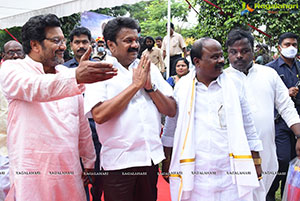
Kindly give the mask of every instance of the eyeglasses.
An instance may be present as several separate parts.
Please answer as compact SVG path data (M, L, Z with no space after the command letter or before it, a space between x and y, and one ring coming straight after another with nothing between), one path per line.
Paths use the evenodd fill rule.
M45 38L45 40L48 40L54 43L59 46L61 46L63 43L65 46L66 42L66 39L65 38L61 39L57 38Z
M21 50L10 50L4 53L9 56L14 56L16 54L19 56L23 56L24 54L25 53Z

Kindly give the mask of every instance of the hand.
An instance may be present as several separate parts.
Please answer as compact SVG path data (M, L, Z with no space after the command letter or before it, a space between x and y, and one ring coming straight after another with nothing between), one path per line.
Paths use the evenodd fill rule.
M82 178L84 183L84 186L87 186L89 184L93 184L95 181L95 176L90 174L88 174L94 172L94 169L85 169L82 174Z
M144 87L145 89L150 90L152 87L151 76L150 71L150 67L149 70L146 82L145 81Z
M299 159L300 159L300 138L298 138L296 144L296 153Z
M289 89L289 96L292 97L296 97L296 95L297 95L299 90L298 87L292 87L290 88Z
M135 69L133 69L133 79L132 77L133 82L131 82L139 88L139 89L143 87L145 84L147 80L149 75L148 75L150 71L150 62L146 56L142 56L142 57L137 68Z
M169 169L171 160L167 159L164 159L162 162L162 175L166 182L167 181L169 184Z
M91 45L82 57L81 57L79 64L79 65L76 70L76 79L78 84L83 83L92 83L109 79L116 75L117 75L117 69L113 68L112 64L107 63L103 62L90 61L89 58L92 50Z
M261 165L255 165L257 176L258 178L262 176L262 170Z

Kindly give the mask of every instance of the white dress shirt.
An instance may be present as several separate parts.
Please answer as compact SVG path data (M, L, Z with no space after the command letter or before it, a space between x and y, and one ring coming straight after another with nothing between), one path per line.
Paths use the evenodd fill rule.
M253 64L247 75L231 67L225 70L225 72L230 74L234 79L238 79L244 82L247 99L249 103L254 122L258 135L262 142L264 150L260 153L260 157L262 158L263 182L267 193L278 171L278 168L275 140L274 110L276 108L289 127L296 123L300 122L299 116L289 95L287 88L275 70L269 67L256 64Z
M131 167L144 166L150 166L152 160L155 165L164 160L164 155L160 137L161 123L161 116L155 105L149 95L141 88L130 101L126 108L119 115L114 117L103 124L96 124L97 134L102 145L100 157L100 165L105 170L114 170L123 169ZM85 113L90 117L92 108L97 104L113 98L127 88L132 82L132 69L138 66L139 61L137 58L128 68L128 70L119 63L115 57L108 57L107 62L113 63L113 66L118 69L118 75L110 79L105 81L92 84L86 86L85 99ZM172 96L172 89L168 83L164 80L156 66L151 65L151 80L157 87L160 92L167 96Z

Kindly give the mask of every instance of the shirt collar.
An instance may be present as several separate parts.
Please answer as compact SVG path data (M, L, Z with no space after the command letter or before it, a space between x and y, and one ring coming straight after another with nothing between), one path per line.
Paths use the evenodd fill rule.
M220 77L224 72L218 76L216 80L210 81L212 82L208 85L210 86L216 84L220 87L221 87L220 78ZM196 83L195 81L196 85L201 84L205 85L204 84L204 83L198 81L196 75L196 71L195 74L195 79Z
M24 60L26 61L24 62L27 62L31 65L36 68L41 72L45 74L43 66L43 64L39 62L33 60L30 56L26 55Z

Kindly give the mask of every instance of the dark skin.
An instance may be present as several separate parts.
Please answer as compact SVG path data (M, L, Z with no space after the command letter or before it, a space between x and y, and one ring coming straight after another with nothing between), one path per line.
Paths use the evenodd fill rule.
M196 77L198 81L203 83L208 87L212 81L216 80L221 73L223 72L224 60L222 48L219 42L213 39L207 39L203 44L202 55L201 59L197 57L193 58L194 64L196 68ZM164 147L164 150L166 158L163 162L162 166L163 176L166 181L169 182L169 176L170 175L166 174L169 170L171 160L172 148L170 147ZM262 173L261 165L255 165L257 176L260 177ZM259 153L255 151L251 151L252 158L260 158ZM193 44L196 45L200 43L200 39Z
M278 44L278 49L280 53L281 57L287 65L291 68L295 60L295 58L288 58L284 57L281 53L282 48L287 48L291 46L298 48L298 44L297 39L293 38L287 38L283 40L279 46ZM299 88L297 87L293 87L289 88L289 95L292 97L296 97L299 91Z
M230 46L228 48L228 55L229 61L233 68L234 68L242 72L246 75L248 75L249 70L252 66L253 63L252 60L254 54L253 49L250 43L247 38L243 38L245 39L238 40ZM290 127L292 131L293 131L295 135L300 135L300 124L296 123ZM298 140L297 139L296 148L296 152L298 157L300 157L300 141ZM297 43L293 43L291 42L295 40L283 40L283 44L285 42L290 43L285 45L285 47L293 44L297 46ZM289 93L291 93L291 90L289 90ZM254 158L257 156L253 157Z

